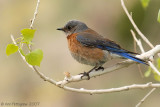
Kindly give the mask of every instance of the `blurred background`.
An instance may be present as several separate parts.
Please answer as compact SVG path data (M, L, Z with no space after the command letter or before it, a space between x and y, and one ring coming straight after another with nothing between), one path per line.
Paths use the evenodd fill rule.
M32 19L37 0L0 0L0 72L0 103L3 102L27 103L32 102L40 102L39 107L115 107L133 107L151 90L149 89L142 90L138 89L122 92L94 95L83 94L65 91L49 83L44 81L34 72L27 66L18 53L12 55L8 57L6 56L5 51L7 44L12 43L10 36L12 33L16 39L20 35L20 31L24 28L29 28L31 19ZM124 48L134 52L133 43L133 39L130 30L132 27L122 8L119 0L41 0L38 15L33 27L37 30L33 42L34 42L33 49L38 48L42 49L44 53L44 57L39 70L45 74L45 75L58 81L64 78L63 72L69 72L73 75L79 74L79 73L90 70L92 67L78 63L71 56L68 49L66 37L62 32L56 30L56 28L61 27L69 20L74 19L80 20L86 23L90 27L98 32L102 35L117 42L119 44ZM93 78L88 81L83 81L76 83L69 84L69 86L77 88L96 89L104 89L134 84L141 84L149 82L156 82L152 76L148 78L143 78L140 74L136 65L135 64L128 67L99 77ZM151 0L148 7L144 9L141 4L140 0L125 0L125 3L129 11L132 11L133 18L140 29L154 45L159 44L160 42L160 25L157 21L157 17L160 6L160 0ZM159 101L160 97L160 89L157 89L142 105L141 107L159 107L160 103ZM107 62L107 66L111 66L120 60L115 60ZM148 45L142 41L145 51L150 49ZM141 65L142 73L144 74L148 67ZM140 53L139 48L138 51Z

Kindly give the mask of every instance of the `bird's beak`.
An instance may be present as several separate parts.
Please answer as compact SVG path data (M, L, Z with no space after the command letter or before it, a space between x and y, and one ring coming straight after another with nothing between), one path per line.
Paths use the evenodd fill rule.
M57 28L57 30L64 31L64 28Z

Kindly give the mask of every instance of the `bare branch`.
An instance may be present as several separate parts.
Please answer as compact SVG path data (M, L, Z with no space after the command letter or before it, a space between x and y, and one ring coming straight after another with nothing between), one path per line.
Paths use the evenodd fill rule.
M137 65L138 69L138 70L142 78L144 78L144 76L142 72L140 64ZM137 52L137 44L136 46L137 43L135 39L134 40L134 52L138 53ZM137 36L134 34L132 34L133 38L135 38ZM132 16L132 15L131 14L131 16ZM133 31L133 33L134 33L134 32Z
M145 52L143 46L142 48L142 44L140 40L139 38L139 40L137 39L135 34L133 30L132 29L130 30L133 37L140 49L143 54Z
M138 107L147 99L149 95L151 95L152 92L155 91L156 88L154 88L148 93L147 94L136 106L137 107Z
M160 76L160 72L159 71L151 61L148 61L149 64L152 69Z
M152 48L154 48L154 46L152 44L145 36L139 29L132 18L132 17L129 13L125 5L123 0L121 0L121 4L125 12L133 26L137 32L146 43Z
M145 53L144 49L140 40L137 39L134 32L133 31L132 29L131 32L134 38L137 43L137 44L139 47L142 53ZM151 61L148 61L148 63L153 70L160 76L160 72L159 71L154 65Z
M66 88L66 86L62 88L64 88L66 90L77 92L89 94L96 94L109 93L116 92L127 91L131 89L141 89L150 88L154 88L152 87L156 88L160 87L160 84L158 83L156 84L149 83L145 84L135 84L127 86L125 86L117 88L104 89L94 90L88 90L83 88L79 89L70 88Z
M142 52L143 54L145 52L143 47L141 41L137 39L135 34L132 29L130 30L134 39L137 43L137 44ZM136 106L137 107L139 107L145 100L150 94L151 96L151 93L157 88L154 88L148 93L147 94ZM157 70L156 73L158 72L159 74L159 72L156 68L151 62L152 61L148 61L148 62L152 69L156 69Z
M40 5L40 0L37 0L37 3L36 8L34 13L33 18L31 21L31 23L30 28L33 29L33 25L35 20L38 13L39 3Z

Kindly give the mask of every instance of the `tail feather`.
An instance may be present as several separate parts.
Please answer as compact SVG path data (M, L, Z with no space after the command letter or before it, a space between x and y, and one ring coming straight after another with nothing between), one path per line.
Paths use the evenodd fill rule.
M136 57L130 54L136 54L138 53L131 52L121 48L117 48L109 46L105 46L99 45L97 47L101 49L106 50L110 52L121 56L125 58L130 59L136 62L148 65L148 63L144 60Z
M113 52L125 58L130 59L136 62L148 65L146 61L136 57L128 53L127 53Z

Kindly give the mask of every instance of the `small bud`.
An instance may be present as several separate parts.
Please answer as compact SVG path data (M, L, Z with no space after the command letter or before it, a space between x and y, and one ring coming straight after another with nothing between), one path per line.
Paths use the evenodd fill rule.
M71 76L69 72L64 72L64 74L67 78L71 78L69 77Z

